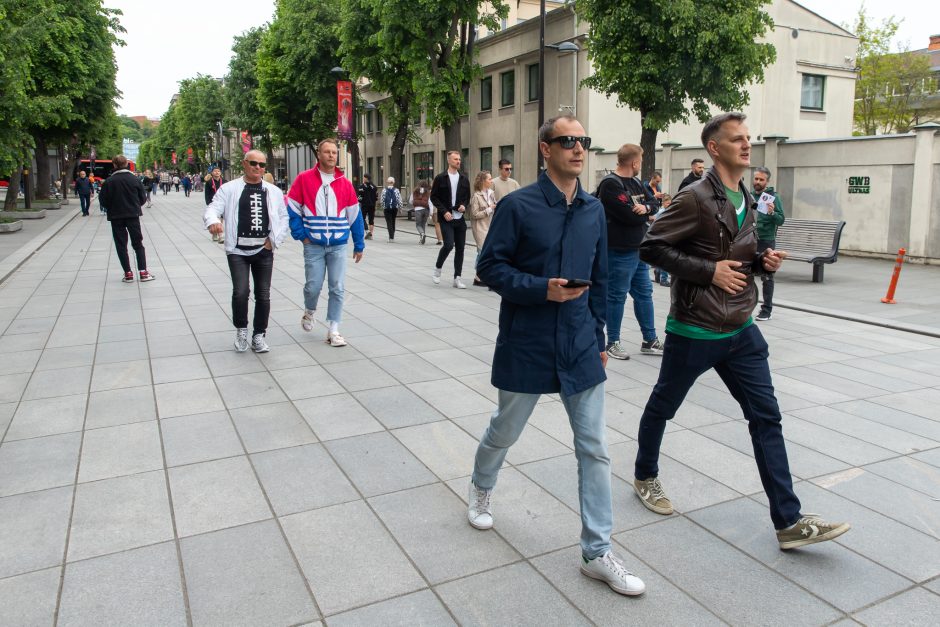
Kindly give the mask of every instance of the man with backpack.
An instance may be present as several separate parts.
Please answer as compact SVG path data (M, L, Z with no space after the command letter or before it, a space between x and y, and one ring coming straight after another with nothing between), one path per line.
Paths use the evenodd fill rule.
M396 222L399 210L403 205L400 190L395 187L395 179L392 177L388 177L385 188L383 188L381 195L381 204L383 209L388 231L388 242L394 241Z
M364 239L372 239L374 227L375 211L378 194L376 186L372 184L370 174L367 173L363 175L363 180L356 190L360 206L360 210L363 216L364 222L367 226L368 230Z
M654 212L646 200L643 184L637 177L641 169L643 150L636 144L624 144L618 151L618 164L616 170L602 179L595 194L604 206L607 223L609 281L607 299L607 354L614 359L629 360L629 354L621 342L621 328L627 293L633 298L634 313L642 333L641 353L662 356L663 347L656 334L649 267L639 258L639 248L647 229L649 218Z

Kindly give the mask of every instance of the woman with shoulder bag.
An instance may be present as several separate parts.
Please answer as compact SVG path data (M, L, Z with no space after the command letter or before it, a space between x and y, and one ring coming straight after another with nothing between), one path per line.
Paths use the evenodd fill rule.
M496 204L495 197L492 187L492 174L486 170L481 170L476 177L473 186L474 193L471 198L469 210L469 216L471 220L471 226L477 249L477 261L488 232ZM476 275L472 285L479 286L486 286Z
M417 183L412 193L411 202L415 212L415 222L420 238L419 243L424 245L426 238L426 230L429 214L430 181L422 180Z

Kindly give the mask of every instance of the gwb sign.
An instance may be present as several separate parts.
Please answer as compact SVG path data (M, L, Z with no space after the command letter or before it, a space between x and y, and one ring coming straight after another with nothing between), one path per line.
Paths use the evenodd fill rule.
M864 176L854 176L848 178L848 194L870 194L870 177Z

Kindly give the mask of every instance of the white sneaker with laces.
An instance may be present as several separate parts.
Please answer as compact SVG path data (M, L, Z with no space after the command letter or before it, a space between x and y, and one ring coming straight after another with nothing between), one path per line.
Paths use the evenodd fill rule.
M234 344L236 352L244 352L248 350L249 344L249 333L247 328L240 328L236 330L236 335Z
M265 335L260 333L253 336L251 346L252 350L256 353L264 353L269 352L270 349L265 339Z
M487 530L493 527L493 519L491 507L491 503L492 489L487 490L479 488L471 481L469 484L468 503L468 519L472 527L481 530Z
M306 309L302 317L301 324L304 331L308 332L312 331L314 322L314 317L315 311Z
M462 281L461 277L457 276L454 279L453 283L453 287L459 289L466 289L466 285Z
M642 595L645 591L645 583L626 568L621 560L609 550L603 556L590 560L583 559L580 568L581 573L590 578L605 582L614 591L624 595L633 596Z
M440 282L441 273L441 269L435 268L434 272L432 276L432 280L435 284L439 284Z
M326 342L327 343L334 347L342 347L347 345L346 340L341 336L339 332L328 332Z

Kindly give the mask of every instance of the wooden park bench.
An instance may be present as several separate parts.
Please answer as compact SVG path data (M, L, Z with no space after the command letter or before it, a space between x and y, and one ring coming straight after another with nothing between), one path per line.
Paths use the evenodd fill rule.
M776 249L788 252L788 259L807 262L813 264L813 282L823 282L824 274L824 264L836 263L837 259L842 231L845 225L845 221L832 221L788 219L778 229L776 237Z

